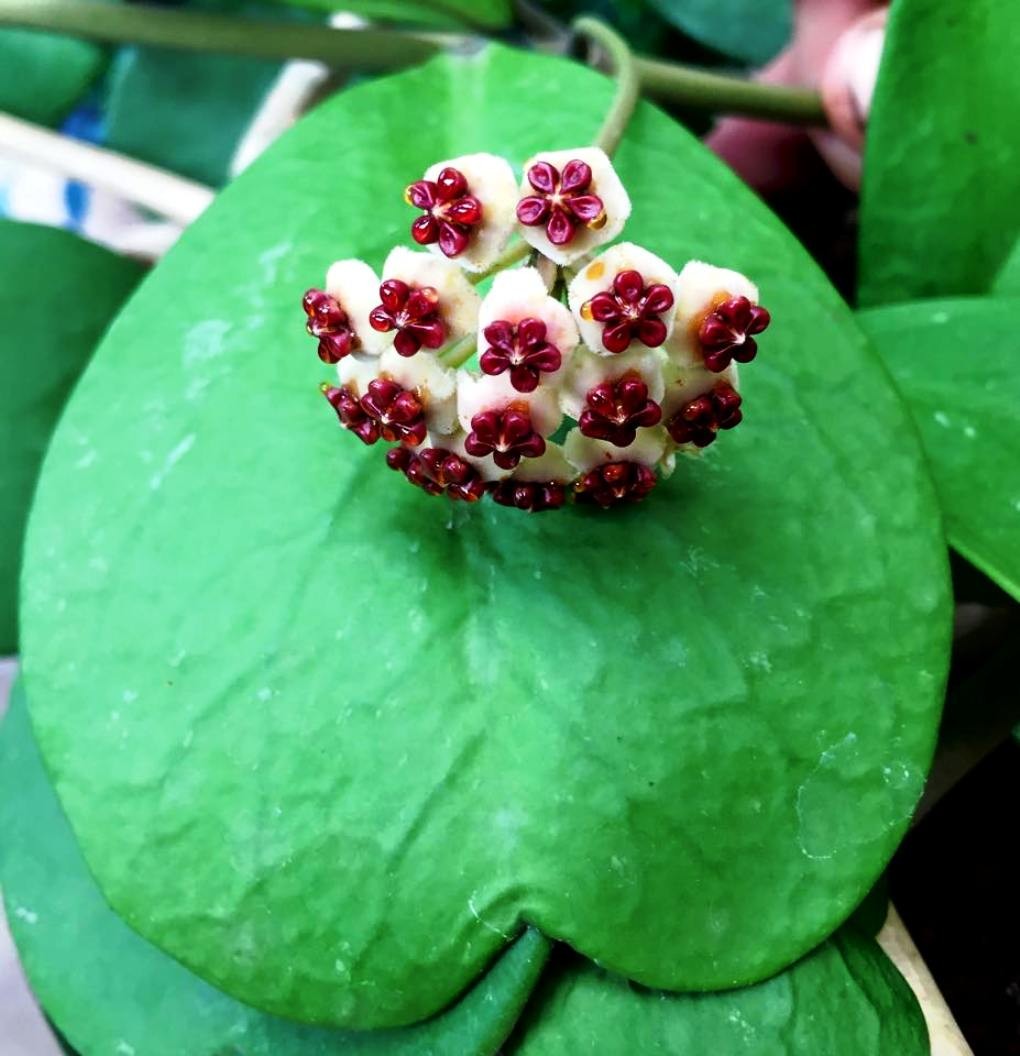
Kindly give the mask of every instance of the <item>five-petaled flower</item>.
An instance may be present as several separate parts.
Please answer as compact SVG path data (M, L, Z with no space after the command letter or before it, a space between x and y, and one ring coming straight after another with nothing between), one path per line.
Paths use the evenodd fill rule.
M495 376L507 371L513 388L520 392L532 392L538 385L542 374L558 371L563 360L560 351L547 340L547 324L538 318L528 317L515 324L507 320L498 320L485 327L483 334L488 347L481 355L479 365L485 374Z
M676 444L692 444L702 449L713 443L719 430L732 429L742 421L741 397L731 385L721 381L712 390L697 397L684 404L667 422L667 430Z
M745 296L735 296L727 299L716 305L704 318L698 330L698 339L701 346L706 367L716 373L725 370L734 359L743 364L752 361L757 353L757 343L752 336L762 332L769 326L770 314L765 308L754 304Z
M656 426L662 418L660 405L649 397L648 386L637 372L630 372L615 381L603 381L587 393L585 409L581 413L578 423L581 432L586 436L607 441L617 446L625 447L635 442L638 428Z
M574 491L579 501L592 502L604 508L627 502L636 502L646 497L656 484L656 476L652 469L639 463L620 461L596 467L583 475L574 485Z
M607 217L602 199L591 191L593 175L591 167L585 161L575 158L567 162L561 171L548 161L537 161L527 169L526 177L534 193L522 198L517 205L517 218L523 225L530 226L543 225L549 241L556 246L564 246L573 239L580 224L596 230L605 225Z
M523 458L537 458L545 452L546 444L544 437L534 429L529 408L525 405L510 405L500 410L494 409L484 410L471 418L471 429L464 441L465 450L471 455L478 458L491 456L495 465L504 470L515 469Z
M568 292L569 302L585 344L594 352L604 355L619 355L634 344L656 349L667 340L672 330L677 279L676 273L665 261L641 247L627 242L613 247L585 266L571 282Z
M667 337L667 327L659 316L673 307L674 297L668 286L657 282L648 286L639 271L629 270L616 274L610 290L598 293L581 307L582 318L604 324L601 339L604 348L613 353L620 353L629 347L632 341L638 341L648 347L659 347Z
M608 158L596 147L540 154L527 163L521 198L506 160L480 153L438 163L407 189L407 200L423 210L412 231L425 253L395 246L378 276L364 261L340 260L330 268L324 288L308 290L303 301L308 331L319 340L319 357L336 366L338 384L321 386L342 425L367 444L388 441L387 465L428 494L474 503L488 495L499 505L538 513L574 501L605 507L640 500L675 467L677 451L692 456L742 420L736 365L754 358L755 340L770 320L751 281L738 273L691 261L679 276L665 261L639 246L620 242L593 259L589 252L621 231L631 205ZM517 216L523 238L537 251L528 266L501 267L497 257ZM497 272L483 300L464 272ZM563 297L554 268L579 261ZM476 350L479 367L464 366Z
M525 164L516 215L523 238L546 257L560 265L570 264L618 235L630 212L630 200L607 155L598 148L585 147L537 154Z
M481 224L483 217L483 205L470 191L467 180L462 172L451 165L442 169L434 180L423 179L408 185L405 194L405 201L424 212L411 226L412 237L420 246L437 243L443 255L452 258L464 253L476 227Z
M405 357L413 356L423 347L433 350L440 348L446 340L446 330L439 313L439 295L433 287L415 288L398 279L387 279L380 285L379 294L382 303L372 310L370 317L371 326L378 332L395 332L394 349Z
M309 334L318 339L318 356L324 363L334 364L357 349L360 343L352 328L349 317L335 298L323 290L311 289L305 293L302 304L307 317L306 329Z

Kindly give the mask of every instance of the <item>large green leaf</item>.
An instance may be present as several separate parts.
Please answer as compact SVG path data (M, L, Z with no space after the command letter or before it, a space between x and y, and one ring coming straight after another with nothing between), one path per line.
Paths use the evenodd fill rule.
M97 45L60 36L15 29L0 30L0 109L23 119L47 125L56 125L65 117L104 69L105 54Z
M699 42L723 53L756 65L761 65L776 55L789 40L793 29L793 0L650 0L650 5L675 26Z
M257 1012L207 985L142 939L109 909L88 871L43 766L30 727L22 690L15 686L10 712L0 728L0 874L10 925L35 994L63 1034L83 1055L130 1052L139 1056L213 1056L243 1052L244 1056L493 1056L510 1032L545 963L549 942L529 928L466 995L442 1015L422 1025L404 1030L355 1033L303 1026Z
M61 230L0 220L0 401L0 656L17 650L17 583L24 527L42 457L59 412L107 323L138 279L138 266Z
M1020 232L1020 196L1006 192L1015 185L1020 159L1017 115L1020 111L1020 67L1014 59L1020 48L1020 22L1015 5L995 0L969 0L965 3L947 3L943 0L898 0L892 5L884 53L869 122L860 215L860 267L859 300L863 307L918 298L987 292L998 269Z
M860 321L884 357L920 428L942 505L949 540L958 551L1004 589L1020 600L1020 420L1020 336L1013 325L1011 311L1020 311L1020 299L962 298L890 306L860 313Z
M555 957L504 1052L506 1056L807 1056L926 1056L930 1051L927 1026L915 995L873 939L848 927L784 973L754 987L714 994L672 994L640 988L566 952Z
M156 270L94 360L50 453L32 522L24 599L28 688L42 748L90 864L112 905L145 935L241 999L299 1018L364 1026L405 1022L432 1012L461 990L528 921L628 977L672 989L725 987L766 977L817 944L865 894L897 843L922 784L939 714L949 629L945 550L933 495L907 414L846 308L800 246L719 161L654 108L639 109L618 162L636 204L628 234L678 264L697 254L753 273L776 320L745 383L747 421L713 457L687 464L642 508L597 517L577 508L533 519L488 503L467 509L430 501L387 471L379 451L353 443L323 411L317 361L302 330L299 296L332 259L358 253L378 263L411 221L400 190L431 161L473 150L498 149L519 165L534 150L590 141L612 92L606 80L575 63L495 48L361 86L316 110L219 198Z

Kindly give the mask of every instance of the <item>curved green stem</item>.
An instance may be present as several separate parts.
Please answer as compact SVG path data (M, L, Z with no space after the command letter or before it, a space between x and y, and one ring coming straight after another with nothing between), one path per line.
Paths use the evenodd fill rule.
M474 355L477 347L477 334L469 334L454 344L439 356L440 360L444 366L454 368L461 366Z
M311 26L280 21L267 21L159 7L110 4L93 0L1 0L0 5L0 24L57 32L102 42L158 46L186 50L246 55L265 58L318 60L332 66L352 66L362 69L390 69L423 61L464 38L446 34L376 29L343 30L321 25Z
M446 49L460 46L472 38L461 35L373 28L351 30L149 6L104 3L97 0L0 0L0 25L60 33L106 43L136 44L205 52L245 55L281 60L301 58L320 61L330 66L374 70L399 68L425 60ZM600 133L611 143L616 130L608 125L625 114L637 82L642 93L692 109L717 113L733 113L787 123L823 125L827 122L817 91L764 84L631 54L617 35L597 20L582 17L574 29L602 46L619 78L617 117L610 112Z
M610 157L619 144L639 99L642 85L638 74L636 60L626 40L603 21L584 15L573 22L573 29L577 35L586 38L601 47L607 53L617 85L613 101L595 138L593 145L602 148Z
M734 113L750 117L790 124L826 126L828 122L819 93L809 89L772 85L638 56L635 62L642 89L647 95L696 110L717 113Z

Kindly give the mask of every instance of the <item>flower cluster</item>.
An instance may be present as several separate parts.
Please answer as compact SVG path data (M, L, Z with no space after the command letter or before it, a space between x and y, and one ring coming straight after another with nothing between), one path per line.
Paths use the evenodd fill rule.
M576 501L604 507L643 499L674 466L676 452L696 454L742 420L737 365L752 361L769 318L751 281L736 272L692 260L679 272L645 248L624 241L595 255L595 250L621 233L631 202L607 155L596 147L541 153L526 163L520 185L504 158L477 153L437 163L405 190L405 201L419 211L410 234L424 252L396 246L385 260L381 277L360 260L340 260L329 269L324 288L305 293L306 326L324 362L337 365L338 383L322 388L341 425L368 445L387 441L386 464L426 493L474 503L488 494L497 504L538 512ZM525 264L496 270L514 231L532 248ZM490 290L481 298L473 283L495 271Z

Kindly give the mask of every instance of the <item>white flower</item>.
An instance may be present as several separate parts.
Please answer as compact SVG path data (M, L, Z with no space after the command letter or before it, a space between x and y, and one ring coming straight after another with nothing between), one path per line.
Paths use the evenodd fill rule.
M734 428L742 419L738 369L734 361L721 372L711 372L701 362L682 367L671 360L665 370L665 390L662 401L663 422L672 441L686 454L696 454L715 441L718 431Z
M769 313L758 304L758 288L747 278L738 272L692 260L683 268L678 279L675 323L672 334L665 346L668 355L680 366L703 365L716 374L722 371L735 359L741 362L751 361L758 350L753 336L763 331L770 322Z
M529 415L532 427L539 435L547 437L556 431L563 419L556 394L541 387L530 393L521 393L514 390L506 376L475 376L462 369L457 378L457 403L458 417L462 428L469 434L473 427L473 422L479 415L491 412L501 413L510 408L525 409Z
M509 476L509 470L497 466L492 457L472 455L466 448L465 444L468 434L459 429L450 434L429 434L426 446L448 452L458 457L476 470L480 479L486 482L499 481Z
M569 309L549 295L541 275L535 268L524 267L497 273L490 291L481 303L478 320L478 350L482 372L494 376L505 376L514 390L521 393L533 392L540 384L546 386L558 380L579 341L577 328Z
M594 469L614 463L629 462L649 467L656 465L665 455L666 438L663 429L646 429L639 432L633 444L621 448L605 441L586 437L576 428L568 433L564 443L564 452L567 459L583 475Z
M613 384L628 375L640 377L647 388L646 397L657 403L661 403L664 392L664 374L665 358L659 350L647 349L629 351L612 357L600 356L581 348L575 354L566 372L560 387L560 402L563 412L578 421L588 405L588 396L597 387L608 382Z
M376 331L394 334L393 346L402 356L413 356L423 348L434 353L474 332L480 300L473 287L453 262L397 246L389 254L383 268L383 281L378 291L381 302L370 313L370 323Z
M672 329L677 285L677 274L665 261L643 248L631 243L622 243L611 248L583 268L569 286L568 299L583 341L594 352L601 355L618 354L633 346L659 347L667 340Z
M569 264L616 237L622 230L631 210L630 200L607 155L599 148L583 147L574 149L539 153L526 162L516 212L522 236L529 244L560 265Z
M503 158L487 153L476 153L436 163L426 171L424 178L410 185L404 194L408 203L424 211L412 226L411 232L416 242L427 247L431 252L454 260L469 271L484 271L494 263L505 246L514 227L517 196L517 183L509 163Z
M409 358L399 355L393 348L384 353L379 362L381 373L395 381L405 389L415 392L424 407L426 420L430 433L443 434L452 432L457 426L457 371L442 364L434 356L418 355Z

